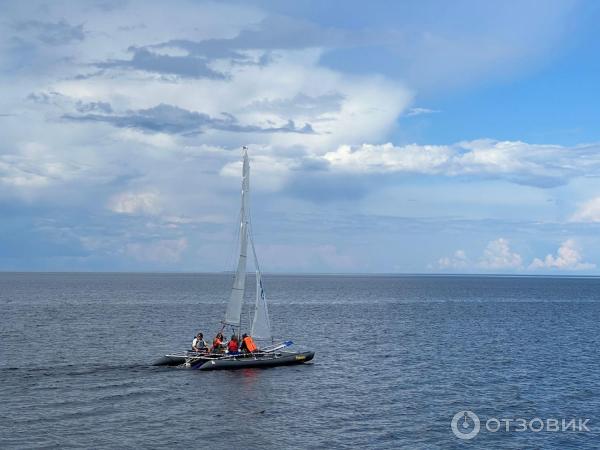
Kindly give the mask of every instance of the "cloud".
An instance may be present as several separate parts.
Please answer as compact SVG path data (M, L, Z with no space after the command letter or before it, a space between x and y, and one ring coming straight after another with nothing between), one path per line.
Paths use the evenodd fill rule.
M98 112L108 114L112 113L113 111L110 103L100 101L96 102L91 102L85 103L87 102L78 101L76 105L77 111L81 113Z
M65 161L51 154L47 145L36 143L26 143L20 147L18 152L0 154L0 184L17 189L42 188L51 184L64 183L80 176L86 169L80 165L70 161Z
M589 270L595 268L597 264L582 262L583 257L574 239L568 239L562 243L557 252L556 256L549 254L543 259L535 258L530 265L529 269L534 270L545 269L568 270Z
M457 250L453 256L440 258L437 263L436 267L442 270L448 270L452 271L459 270L471 271L476 270L491 271L535 271L544 269L569 271L576 270L591 270L597 266L592 263L583 262L583 257L574 239L569 239L563 242L555 255L548 254L544 259L535 258L529 266L524 267L522 256L511 249L509 241L504 238L499 238L488 242L481 257L475 262L469 260L463 250Z
M273 14L271 4L226 4L222 2L176 2L169 6L132 0L107 9L86 3L45 2L8 2L0 26L7 38L0 43L0 79L9 89L3 93L0 126L0 209L4 225L18 214L27 214L33 230L42 223L45 230L29 251L32 262L44 241L60 255L61 235L73 237L70 246L83 254L70 259L70 268L136 268L163 257L179 260L172 268L222 270L215 262L229 243L239 203L239 147L251 146L253 203L259 240L291 246L270 249L267 270L287 265L289 270L386 271L399 262L405 270L418 271L439 257L431 248L445 239L448 230L472 233L484 229L494 238L516 228L509 220L498 226L498 215L525 218L518 223L525 229L539 217L560 217L560 211L537 216L537 201L546 214L551 205L544 200L558 191L540 191L501 183L481 183L485 178L550 188L597 171L597 147L536 146L521 142L474 141L447 145L380 146L402 131L398 117L428 112L423 108L408 110L420 84L405 83L407 70L424 78L471 80L480 73L518 60L511 48L494 48L492 38L476 52L468 52L479 43L470 30L457 38L456 26L441 31L438 20L408 27L404 14L386 14L397 23L383 24L367 14L364 26L340 19L323 26L311 11L313 22ZM464 246L448 258L447 266L480 265L483 250ZM357 50L353 62L362 67L362 73L327 64L327 58L341 49ZM373 64L369 57L382 44L399 53L387 54L386 64ZM489 267L515 254L499 247L487 257ZM20 233L19 243L27 242L27 233ZM559 224L530 226L535 230ZM10 236L12 231L3 226L1 233ZM303 7L289 15L302 16ZM395 63L401 70L385 71ZM475 190L468 199L460 194ZM289 254L302 255L290 262ZM481 256L470 261L466 254Z
M160 104L152 108L129 111L124 114L84 114L80 115L66 114L62 116L63 119L82 122L105 122L119 128L134 128L150 132L177 133L203 132L204 130L211 129L232 132L259 133L291 133L310 134L314 133L312 126L308 123L301 127L297 127L293 120L289 120L284 124L274 127L262 127L254 125L243 125L238 122L237 118L230 114L223 112L223 118L213 118L206 114L191 111L172 105ZM112 112L110 104L102 102L84 103L85 109L106 112Z
M438 260L437 266L441 269L464 269L468 268L470 264L467 256L464 250L459 249L450 257L443 257Z
M40 42L47 45L62 45L84 40L86 35L82 24L73 26L63 19L57 22L47 22L36 20L30 20L21 22L16 25L15 29L25 35L32 36Z
M233 65L248 65L265 66L273 60L272 50L298 50L312 48L321 48L333 45L344 45L348 42L356 41L356 36L343 31L330 28L323 28L311 22L284 16L270 15L257 24L251 24L240 31L236 36L229 38L214 38L201 40L181 39L173 39L160 43L142 46L130 46L127 51L132 54L131 59L113 59L97 62L93 65L102 69L123 69L136 70L165 75L173 75L183 77L223 80L230 78L229 72L215 69L212 64L216 61L226 61Z
M94 64L101 69L113 69L113 68L138 70L163 74L170 74L184 77L218 79L226 79L226 75L210 68L207 60L195 57L183 56L174 56L156 53L144 48L130 48L129 51L133 53L131 59L114 59Z
M577 210L572 216L570 220L572 222L591 222L596 223L600 222L600 197L596 197L589 200L580 205Z
M283 98L270 100L266 99L254 101L248 108L264 112L269 112L279 114L289 114L307 116L312 116L338 112L342 106L344 96L337 92L312 97L302 93L298 93L292 98Z
M412 117L421 115L437 113L441 111L438 110L419 107L414 107L409 109L407 113L405 115L408 117Z
M162 209L161 205L162 201L160 196L154 192L141 192L137 193L131 192L126 192L115 195L108 201L108 209L119 214L147 214L151 215L158 214Z
M499 238L488 242L481 257L475 262L469 260L464 250L458 250L450 257L443 257L438 260L437 264L437 268L444 270L464 270L469 271L477 269L487 271L493 270L504 271L514 271L522 268L522 259L521 255L513 251L510 247L509 241L504 238Z
M270 14L259 23L243 29L234 37L222 39L208 39L200 41L195 41L187 39L170 40L166 42L152 45L151 48L179 48L187 51L190 55L216 59L225 58L244 59L244 54L239 52L246 50L292 50L352 45L363 40L363 32L352 32L331 27L326 28L306 20L274 14Z
M489 269L493 270L498 269L504 270L509 269L518 269L522 267L522 259L519 254L511 250L508 240L500 238L488 243L484 251L484 255L480 260L478 266L484 269Z
M376 39L362 40L361 45L335 48L324 56L324 64L339 69L353 70L360 73L372 71L374 66L388 75L392 74L406 81L421 92L455 89L460 86L471 86L483 79L493 79L513 77L518 73L530 71L555 56L566 40L569 28L567 24L572 20L576 2L550 2L542 12L535 1L523 1L516 5L497 3L465 1L442 4L435 1L421 1L418 8L402 1L392 4L371 5L368 14L382 17Z
M378 26L361 26L359 21L350 27L337 27L335 21L329 21L326 26L301 18L297 6L292 6L288 15L266 11L268 6L258 12L235 5L241 13L252 16L239 29L232 31L228 29L220 37L204 35L196 30L209 27L210 23L187 33L179 32L177 38L170 37L162 42L153 36L152 43L135 47L152 59L164 49L177 49L187 52L171 67L162 61L155 66L132 60L129 69L155 71L160 74L171 73L180 76L191 76L196 64L206 62L207 66L201 65L199 76L206 76L205 69L229 76L228 72L211 67L211 62L227 60L234 64L253 64L264 66L277 58L276 52L312 49L323 49L323 63L328 67L348 69L344 63L357 66L349 68L361 73L383 71L397 79L410 80L411 85L426 88L470 83L485 76L500 76L530 67L549 53L554 52L565 32L565 22L571 16L571 2L555 2L541 12L535 2L523 2L517 7L509 8L503 5L491 5L478 6L470 2L458 2L437 15L422 13L431 9L440 10L440 5L426 2L419 8L401 4L373 9L360 20L377 17ZM279 4L275 10L282 12L289 8ZM459 29L454 25L458 22L470 24ZM316 5L310 16L314 17L320 8ZM234 16L233 11L225 11L224 17ZM188 14L195 18L205 14ZM250 56L254 51L258 57Z
M213 132L203 138L203 143L234 147L248 143L248 136L235 136L252 132L254 144L287 148L299 146L321 153L348 142L369 142L391 132L399 115L410 102L412 93L402 85L378 76L350 76L321 67L319 63L322 49L279 51L272 63L265 67L251 66L232 66L227 62L219 62L214 69L230 73L227 79L175 79L152 76L138 72L126 73L103 73L93 77L64 77L43 89L36 89L30 98L40 103L47 101L46 116L87 123L108 123L119 128L134 128L152 132L187 134ZM78 111L78 102L97 106L88 112ZM109 113L97 108L101 105L109 105L113 112Z
M332 171L359 174L406 173L447 176L451 177L464 176L503 179L514 183L549 188L566 184L570 179L580 176L600 175L600 145L590 145L570 147L532 144L516 141L476 140L462 142L451 145L409 145L398 147L390 143L382 145L365 144L358 146L342 145L337 150L326 153L323 158L329 162Z

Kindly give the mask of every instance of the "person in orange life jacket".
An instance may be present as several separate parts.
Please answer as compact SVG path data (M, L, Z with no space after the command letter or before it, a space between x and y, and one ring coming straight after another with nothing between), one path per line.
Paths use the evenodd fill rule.
M242 339L242 343L240 349L242 351L250 352L250 353L258 351L258 349L252 338L248 335L244 334Z
M200 331L193 340L192 345L192 351L199 352L207 352L208 350L208 345L203 339L203 335Z
M236 335L234 333L231 338L227 346L229 355L230 354L237 354L238 352L238 339Z
M216 336L213 341L213 344L211 350L213 352L221 352L223 349L223 345L224 337L221 331Z

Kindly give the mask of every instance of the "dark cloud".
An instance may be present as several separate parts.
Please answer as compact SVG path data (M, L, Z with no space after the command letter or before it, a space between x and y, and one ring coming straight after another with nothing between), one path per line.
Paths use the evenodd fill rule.
M103 69L118 68L139 70L167 75L175 75L188 78L226 79L226 75L210 68L207 59L193 56L173 56L157 54L145 48L140 48L132 47L128 50L134 54L130 60L111 60L94 64L98 67Z
M30 34L35 38L41 42L50 45L62 45L74 42L85 40L85 32L82 24L74 26L69 24L64 20L55 23L51 22L46 22L35 20L21 22L15 26L16 30L25 34Z
M81 113L98 112L102 113L109 114L113 112L111 105L107 102L100 102L102 101L85 103L85 102L78 101L76 105L77 111Z
M77 80L84 80L96 77L101 75L104 74L105 70L103 69L101 70L100 70L88 73L80 73L72 77L72 79Z
M96 66L102 68L120 68L175 75L183 77L221 79L227 78L227 74L216 71L209 66L210 61L225 59L236 65L252 65L265 66L273 60L272 51L282 49L300 49L318 47L330 47L343 46L362 38L359 33L351 36L340 30L324 28L310 22L282 16L270 16L253 29L244 30L234 38L226 39L210 39L199 41L184 39L172 40L153 45L128 48L132 55L130 60L111 60L97 63ZM161 54L160 49L175 48L188 52L187 56L173 56ZM249 55L248 50L258 50L264 52L259 55Z
M313 134L314 131L309 123L299 128L291 119L283 126L264 127L240 124L232 114L222 113L223 118L215 118L203 113L188 110L171 105L161 104L149 109L131 110L124 114L109 114L112 109L109 104L101 102L81 105L86 111L107 112L106 114L91 113L78 115L69 114L63 115L63 119L84 122L104 122L120 128L134 128L150 132L161 132L173 134L192 133L200 133L208 129L236 132L261 133L292 133Z
M104 122L120 128L134 128L146 131L157 132L174 133L173 134L197 131L210 125L211 119L208 115L196 112L189 111L172 105L161 104L150 109L131 110L126 113L121 115L113 114L94 114L72 115L68 114L63 116L64 119L76 121L95 122Z
M50 105L56 105L66 97L61 94L54 91L48 92L36 92L30 93L27 97L27 99L34 102L34 103Z
M277 15L266 17L256 28L241 31L236 37L228 39L210 39L202 41L195 41L178 39L152 46L154 48L161 48L174 47L186 50L192 55L216 59L221 58L246 58L240 51L248 50L263 50L296 49L345 46L356 40L344 31L331 28L324 28L308 21ZM362 40L360 32L353 35Z

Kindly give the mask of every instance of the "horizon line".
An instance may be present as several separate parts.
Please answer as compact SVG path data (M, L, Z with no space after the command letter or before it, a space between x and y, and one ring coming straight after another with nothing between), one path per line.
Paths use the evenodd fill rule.
M600 278L600 275L574 274L551 274L547 273L539 274L488 273L448 273L438 272L434 273L418 272L260 272L264 275L277 276L365 276L383 277L387 276L410 277L473 277L506 278ZM109 271L97 270L0 270L0 274L125 274L139 274L184 275L226 275L234 274L234 271L176 271L144 270ZM253 272L248 272L247 275L253 275Z

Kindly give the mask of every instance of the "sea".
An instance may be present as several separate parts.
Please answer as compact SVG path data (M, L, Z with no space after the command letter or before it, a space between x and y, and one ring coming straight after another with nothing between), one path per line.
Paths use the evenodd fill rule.
M293 348L315 350L313 363L279 368L205 372L183 368L155 367L151 364L164 354L188 349L196 332L202 331L209 340L219 330L232 282L231 274L117 273L0 273L0 449L55 448L346 449L600 449L600 278L467 276L263 275L274 337L295 342ZM247 303L251 306L255 280L248 276Z

